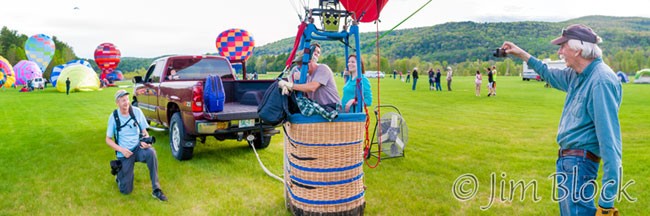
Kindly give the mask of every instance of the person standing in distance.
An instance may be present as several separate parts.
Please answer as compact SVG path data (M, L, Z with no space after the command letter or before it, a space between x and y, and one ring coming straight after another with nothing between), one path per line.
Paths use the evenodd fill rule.
M622 86L613 70L602 60L602 51L598 45L602 40L592 29L584 25L576 24L562 30L562 35L550 43L560 46L557 53L566 62L567 68L563 69L552 69L513 43L506 41L501 47L508 54L518 57L524 61L545 80L549 82L551 86L567 93L557 135L557 141L559 145L558 159L556 163L557 170L558 194L561 215L618 215L618 210L614 208L614 204L622 174L622 141L619 117L619 110L622 100ZM586 186L591 182L596 180L601 159L603 163L603 174L601 188L596 189L591 186ZM595 192L599 192L598 208L594 206L593 197L596 197ZM578 193L585 194L577 200L573 198ZM587 200L584 196L593 198Z
M71 82L69 78L70 77L68 77L65 82L66 86L66 95L69 95Z
M413 82L412 89L414 92L416 89L417 81L419 77L417 69L417 68L416 66L413 70L412 74L413 78Z

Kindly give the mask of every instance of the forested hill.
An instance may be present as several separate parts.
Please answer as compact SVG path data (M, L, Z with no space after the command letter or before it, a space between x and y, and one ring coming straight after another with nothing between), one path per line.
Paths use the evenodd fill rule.
M554 55L557 50L557 46L551 45L549 41L560 35L562 29L571 24L584 24L593 28L603 39L602 47L606 55L613 55L621 50L640 49L645 53L650 53L650 18L628 17L589 16L560 22L539 22L535 21L494 23L454 22L432 26L392 31L380 40L381 55L392 60L417 56L424 61L446 61L453 64L470 60L489 60L493 59L491 52L506 40L514 42L535 56L546 57ZM292 46L293 38L287 38L255 49L255 56L287 54ZM374 54L375 45L369 45L375 40L375 32L361 34L362 54ZM343 47L340 42L321 42L326 54L343 55ZM361 28L375 27L364 23Z
M536 22L532 21L491 23L461 22L453 22L427 27L398 30L389 33L380 41L381 55L381 68L397 69L403 72L414 66L428 67L453 65L463 71L470 73L489 64L495 64L499 67L517 71L521 65L509 59L495 59L492 55L492 51L500 46L506 40L513 41L536 57L556 59L557 46L551 45L549 41L560 35L562 28L575 23L585 24L593 28L603 39L604 60L616 70L631 72L650 67L650 18L628 17L589 16L560 22ZM254 55L247 61L247 68L252 71L281 71L284 67L284 63L291 48L294 38L287 38L279 41L255 48ZM24 44L28 37L4 26L0 32L0 56L6 57L12 65L25 58ZM338 72L344 69L343 47L341 42L321 42L324 52L322 61ZM78 58L70 46L53 36L56 47L55 55L44 75L48 78L52 67ZM127 73L136 72L142 74L154 58L123 57L117 69ZM371 57L375 52L375 32L361 33L362 53L367 64L367 69L375 70L376 65ZM362 30L375 28L372 24L361 24ZM87 59L98 72L94 59Z

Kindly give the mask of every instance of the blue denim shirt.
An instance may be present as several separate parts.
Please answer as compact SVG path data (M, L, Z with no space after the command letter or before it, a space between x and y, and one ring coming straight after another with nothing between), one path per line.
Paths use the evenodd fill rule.
M561 149L582 149L587 150L602 158L603 164L603 176L599 191L606 182L615 182L615 184L609 184L604 191L604 197L613 198L616 194L621 174L620 170L622 157L622 139L618 114L622 99L622 89L621 84L613 70L599 58L595 59L579 74L571 68L559 69L550 69L538 59L531 57L527 62L541 77L555 88L567 93L557 135L557 141ZM613 201L604 201L602 196L599 201L599 205L606 208L613 207Z

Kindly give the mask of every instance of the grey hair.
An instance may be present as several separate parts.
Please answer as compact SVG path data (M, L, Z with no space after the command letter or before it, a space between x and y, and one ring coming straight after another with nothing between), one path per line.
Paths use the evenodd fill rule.
M577 51L581 51L581 56L586 59L593 59L602 57L602 50L597 44L584 41L582 41L574 39L571 39L567 41L568 46L573 50ZM599 36L597 40L598 43L602 42L602 40Z

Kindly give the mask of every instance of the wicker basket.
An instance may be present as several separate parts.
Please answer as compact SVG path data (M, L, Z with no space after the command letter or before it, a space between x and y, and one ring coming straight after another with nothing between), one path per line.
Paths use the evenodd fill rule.
M341 121L341 116L334 122L314 122L302 123L294 121L285 125L285 186L287 206L294 215L362 215L365 207L363 176L363 153L364 121ZM358 115L353 119L359 119L358 113L349 115Z

